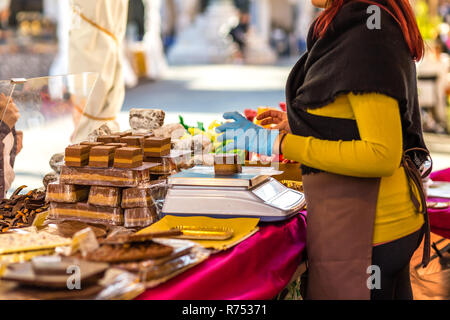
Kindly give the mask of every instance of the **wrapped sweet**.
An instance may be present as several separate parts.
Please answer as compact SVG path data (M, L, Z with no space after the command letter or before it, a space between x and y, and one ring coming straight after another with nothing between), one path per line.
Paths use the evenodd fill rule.
M150 180L150 170L159 165L156 163L144 163L141 167L130 169L104 168L95 168L83 167L79 168L66 166L62 167L60 179L61 183L68 184L96 186L127 187L135 187Z
M98 206L111 207L119 207L121 200L121 194L120 189L115 187L92 186L89 193L88 203L92 205Z
M158 220L158 217L155 204L151 207L126 209L124 215L124 226L127 228L146 227L154 223Z
M49 219L66 220L72 220L90 223L114 225L123 225L123 212L121 208L103 207L94 206L87 203L81 202L73 204L67 203L61 203L51 202L49 210Z
M163 200L167 191L167 183L160 181L160 182L148 184L134 188L130 188L123 190L122 199L122 208L127 209L131 208L152 207L154 206L156 200Z
M47 185L46 200L48 202L77 203L75 202L85 201L88 197L89 191L89 187L84 186L68 185L59 183L51 183Z

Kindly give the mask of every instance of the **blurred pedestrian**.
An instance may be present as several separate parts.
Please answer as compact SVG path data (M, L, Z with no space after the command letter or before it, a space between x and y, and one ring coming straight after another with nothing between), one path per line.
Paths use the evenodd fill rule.
M246 39L247 33L249 29L250 19L250 14L241 12L239 18L239 24L229 32L234 42L238 45L239 49L237 57L239 59L243 59L245 51L246 45Z

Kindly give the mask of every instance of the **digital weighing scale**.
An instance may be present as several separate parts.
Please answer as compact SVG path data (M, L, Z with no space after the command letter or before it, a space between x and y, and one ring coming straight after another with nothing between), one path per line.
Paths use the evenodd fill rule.
M297 214L305 205L305 199L304 194L288 188L270 176L270 168L243 167L243 173L230 176L215 176L213 167L196 167L168 177L169 188L162 211L163 215L190 216L207 216L221 218L254 217L266 222L283 221Z

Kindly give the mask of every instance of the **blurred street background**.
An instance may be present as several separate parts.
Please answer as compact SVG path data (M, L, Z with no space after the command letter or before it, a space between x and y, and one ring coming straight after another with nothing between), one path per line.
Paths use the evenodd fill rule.
M290 70L306 48L305 40L309 26L319 12L308 0L110 0L127 4L128 11L119 54L120 78L126 89L122 107L116 119L122 130L128 129L128 111L132 108L157 108L166 111L166 123L178 122L181 114L187 123L202 122L206 125L215 120L220 120L224 112L269 106L276 108L285 100L284 87ZM44 77L44 76L70 74L78 57L69 55L74 45L70 36L79 36L90 20L89 12L82 6L90 2L82 0L0 0L0 79ZM427 42L427 55L418 66L420 99L427 142L433 153L436 169L450 167L450 128L449 111L450 82L449 63L450 41L450 5L448 0L414 0L413 3L421 31ZM25 183L33 187L41 185L42 177L50 170L48 162L53 153L62 152L70 140L73 129L72 117L55 119L46 117L21 128L24 132L24 149L17 157L15 166L16 178L12 188ZM93 96L97 98L100 88L95 88ZM91 102L91 109L103 106ZM100 22L96 21L97 25L106 26ZM26 110L22 110L24 118Z

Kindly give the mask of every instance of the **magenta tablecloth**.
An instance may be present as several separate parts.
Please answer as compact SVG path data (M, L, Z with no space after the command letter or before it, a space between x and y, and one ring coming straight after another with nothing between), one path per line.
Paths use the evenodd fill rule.
M429 215L430 219L431 231L443 237L450 239L450 208L439 210L433 209L429 209ZM445 170L439 171L431 174L431 179L434 181L445 181L450 182L450 168ZM437 201L448 202L450 199L429 198L430 201Z
M204 262L156 288L148 290L137 298L141 300L149 300L153 299L160 300L206 300L210 299L227 300L247 300L270 299L274 297L288 284L297 268L302 261L306 244L306 224L303 216L298 216L283 223L264 225L260 226L259 232L233 248L212 256Z

